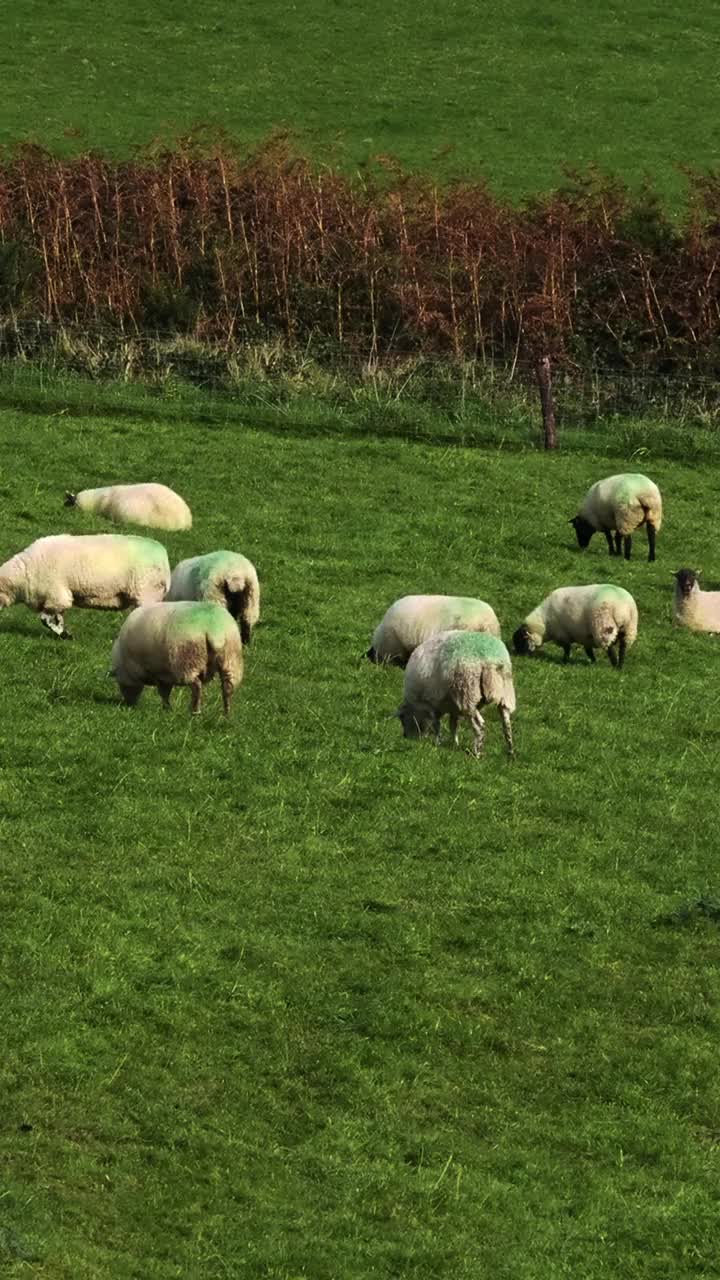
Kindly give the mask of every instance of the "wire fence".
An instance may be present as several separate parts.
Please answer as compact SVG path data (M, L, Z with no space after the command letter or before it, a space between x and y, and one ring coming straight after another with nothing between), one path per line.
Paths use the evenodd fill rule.
M21 321L0 318L0 395L36 373L44 377L74 375L97 382L127 384L141 383L165 390L184 385L222 396L241 395L252 386L289 394L299 389L324 395L346 395L351 387L369 389L384 400L421 402L456 411L469 403L498 404L520 399L537 404L537 363L521 357L508 361L367 353L362 357L308 341L301 347L276 336L252 343L205 343L173 333L138 334L98 325L79 326ZM552 386L559 424L620 415L641 415L663 419L693 419L701 425L714 425L720 418L720 382L689 370L685 376L571 363L568 359L552 363Z

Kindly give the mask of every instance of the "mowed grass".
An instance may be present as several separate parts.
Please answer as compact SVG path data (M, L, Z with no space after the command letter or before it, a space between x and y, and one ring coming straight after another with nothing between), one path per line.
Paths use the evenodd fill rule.
M494 189L515 198L558 185L566 167L598 165L636 184L645 176L674 203L685 189L678 165L701 168L720 165L715 88L720 49L720 14L703 0L672 6L640 0L616 0L597 6L554 0L539 7L527 0L480 8L469 0L445 4L369 1L361 5L315 0L289 6L276 0L248 0L240 6L209 0L201 6L180 0L119 6L106 0L68 0L59 7L44 0L19 0L5 17L0 52L0 75L7 89L0 112L0 143L38 142L62 153L95 148L121 155L158 137L168 140L199 125L225 129L240 145L253 145L275 128L289 129L316 157L352 171L389 152L405 166L443 176L485 177Z
M129 713L105 674L119 615L72 612L73 642L56 642L22 606L0 615L4 705L0 728L0 823L3 857L0 1258L3 1276L73 1280L265 1277L275 1280L362 1280L379 1277L654 1278L717 1275L718 1081L717 926L710 911L663 924L662 916L720 895L717 854L718 642L670 628L671 569L698 562L717 581L715 475L650 456L641 461L665 492L667 521L653 566L638 538L632 563L610 561L597 538L583 556L572 545L567 519L591 480L638 463L621 455L523 453L368 439L326 440L150 419L46 417L6 410L1 418L2 557L50 531L108 528L61 506L63 490L115 480L163 479L191 500L194 530L162 536L172 560L224 545L242 550L259 565L264 610L230 722L223 720L217 683L209 687L202 717L191 722L184 692L168 716L153 690ZM373 668L360 658L386 605L406 591L450 591L489 599L507 635L553 586L610 579L629 587L640 605L641 633L622 674L579 654L564 668L558 650L517 662L516 764L506 762L497 714L489 712L486 758L478 763L463 749L406 742L389 714L399 703L403 673Z

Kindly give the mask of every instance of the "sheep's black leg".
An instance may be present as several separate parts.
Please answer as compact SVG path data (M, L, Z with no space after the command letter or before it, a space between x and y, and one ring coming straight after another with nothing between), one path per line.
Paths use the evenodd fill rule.
M625 535L623 539L624 554L624 558L629 561L631 557L632 545L632 537L629 535Z
M119 689L125 705L129 707L135 707L143 691L143 685L136 686L119 684Z
M616 532L614 536L615 540L615 555L619 557L622 553L622 537L620 533Z
M648 561L651 562L655 561L656 557L656 531L654 525L648 522L647 527L648 553Z
M612 536L611 532L608 528L603 530L607 541L609 553L610 557L614 555L614 548Z
M173 689L172 684L158 684L158 692L162 700L164 709L171 710L171 704L170 700Z
M459 732L458 728L459 720L459 715L456 709L452 709L449 713L449 719L450 729L452 736L453 743L456 747L459 742Z
M570 657L571 647L570 643L562 645L563 653L563 664L568 664Z
M615 647L615 641L610 647L609 645L607 652L609 659L613 667L618 667L618 656Z
M584 646L586 654L591 662L594 663L596 662L596 658L594 650L591 645Z
M234 687L231 677L227 672L221 672L220 676L223 704L224 713L226 717L229 715Z
M624 630L620 630L618 637L618 668L622 668L624 664L626 652L626 638Z
M191 684L191 715L195 715L200 713L200 707L202 695L202 682L199 678Z

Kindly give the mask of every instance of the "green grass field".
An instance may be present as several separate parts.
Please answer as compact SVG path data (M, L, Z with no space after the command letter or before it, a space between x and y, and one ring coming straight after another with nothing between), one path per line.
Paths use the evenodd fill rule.
M158 137L170 139L199 125L225 128L241 145L253 144L275 128L289 128L312 154L353 171L380 154L392 153L405 166L448 176L485 177L494 189L514 198L559 184L565 167L595 164L636 183L645 176L666 196L676 202L684 188L678 165L720 166L716 116L716 70L720 54L720 15L706 0L689 0L681 6L635 0L593 6L560 0L539 7L528 0L491 6L456 0L446 5L315 0L289 6L273 0L247 0L235 8L220 0L117 4L69 0L60 7L45 0L19 0L5 16L0 51L0 76L7 89L0 114L0 144L30 139L62 153L90 147L123 154Z
M73 642L56 642L22 606L0 614L5 703L0 732L0 815L3 855L0 1264L2 1276L86 1280L252 1277L318 1280L445 1276L523 1279L715 1276L720 1097L716 1067L717 855L718 641L670 628L671 568L701 562L710 585L720 573L710 534L716 505L712 475L648 452L641 462L665 491L667 523L651 566L638 539L631 564L610 562L598 540L581 556L566 523L585 487L598 476L639 464L615 435L605 455L591 443L551 458L516 440L512 451L363 437L325 438L287 428L181 422L155 401L127 416L5 410L0 417L2 557L49 531L100 527L61 506L62 491L113 479L163 478L192 502L194 530L164 537L172 560L223 544L245 551L260 567L264 612L229 724L212 684L201 719L191 722L185 694L168 716L150 689L134 713L121 708L105 671L120 615L72 612ZM476 763L465 750L406 742L389 714L398 705L403 673L376 669L359 659L385 606L408 590L476 594L494 603L507 635L552 586L609 578L631 588L640 606L641 632L622 675L579 654L564 668L557 650L516 663L518 762L507 764L497 715L489 712L487 758ZM701 899L712 905L669 924L659 918Z
M86 383L18 366L0 371L0 561L45 532L100 530L101 523L62 508L63 491L115 480L165 480L192 503L194 530L162 537L172 560L225 545L252 557L263 581L263 613L229 723L215 683L193 722L183 693L168 716L151 689L129 713L105 673L121 615L71 612L72 643L54 640L22 606L1 613L0 828L3 854L0 1095L0 1277L16 1280L678 1280L717 1276L717 1188L720 1151L717 794L720 695L714 675L719 641L670 627L671 570L702 565L706 587L720 583L716 535L718 440L710 411L679 423L627 418L584 425L561 407L561 453L541 454L536 409L427 381L386 388L340 386L313 369L293 387L258 376L225 401L161 376L154 390ZM317 3L109 5L22 0L3 16L0 145L32 140L63 154L93 147L118 155L205 123L247 146L284 127L317 158L355 172L381 153L438 176L483 177L514 199L559 183L565 166L596 164L635 183L644 177L676 206L684 186L677 165L720 165L715 117L720 18L707 3L508 6ZM373 668L360 658L385 607L404 592L441 591L485 597L498 611L506 637L553 586L612 579L635 593L641 632L623 673L554 651L515 662L517 762L507 763L497 714L489 712L486 758L478 763L463 749L405 742L395 719L403 673ZM657 564L647 565L642 538L629 565L609 560L599 539L580 555L567 522L589 483L606 473L642 469L659 481L667 505Z

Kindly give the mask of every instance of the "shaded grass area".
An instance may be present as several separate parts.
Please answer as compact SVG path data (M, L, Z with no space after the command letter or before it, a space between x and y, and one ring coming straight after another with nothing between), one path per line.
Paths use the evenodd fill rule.
M558 184L566 166L600 165L635 183L647 174L676 203L683 188L679 164L700 168L720 164L717 138L713 130L715 73L720 45L720 20L701 0L670 8L638 1L589 7L558 0L540 10L527 1L483 10L465 0L447 6L367 3L361 7L318 0L292 7L249 0L234 11L219 0L197 7L185 2L119 6L75 0L59 9L39 0L19 0L5 24L0 55L0 75L13 90L6 95L0 119L0 142L34 141L63 152L97 148L119 155L158 136L169 139L200 124L224 128L243 145L253 144L277 127L289 128L322 159L339 160L347 170L361 169L377 156L389 152L405 166L451 176L485 176L498 192L517 197Z
M0 812L4 881L0 1256L5 1276L88 1277L429 1277L697 1276L714 1274L720 1107L715 1066L717 921L692 904L717 901L717 641L670 629L670 569L701 563L709 586L720 574L706 538L716 509L712 475L654 454L642 460L667 497L657 564L610 562L596 539L584 556L571 545L567 520L588 484L629 459L586 450L557 456L395 439L320 437L229 423L195 424L189 399L184 412L118 418L6 410L0 416L1 557L46 532L100 527L60 505L65 488L155 478L175 486L193 505L194 530L163 536L172 560L227 544L255 560L264 586L263 613L230 723L212 685L202 718L191 724L184 695L167 716L150 690L134 714L121 709L105 672L118 616L73 613L74 643L54 642L21 607L0 616L5 706L0 728ZM579 656L564 668L556 651L516 664L518 763L505 763L499 721L489 714L487 757L404 741L388 715L398 703L403 676L360 661L373 627L392 598L414 590L480 595L496 607L506 634L556 584L605 580L612 573L639 601L641 633L623 674Z
M0 361L0 408L41 418L59 429L66 417L92 424L97 417L113 421L116 433L129 432L140 422L154 431L159 420L166 430L189 424L209 432L254 429L280 437L412 441L438 446L472 446L504 452L523 452L541 447L543 436L539 397L532 373L525 368L517 378L477 363L407 361L380 370L327 369L312 359L300 359L287 370L268 368L249 347L250 357L221 391L199 366L192 381L190 368L171 349L158 355L157 368L137 378L69 371L62 361ZM717 395L708 379L686 389L667 380L641 379L629 389L609 376L606 383L573 385L559 377L554 392L561 451L605 455L620 470L629 461L636 467L657 456L693 464L720 461ZM629 406L642 401L645 415L636 415Z

